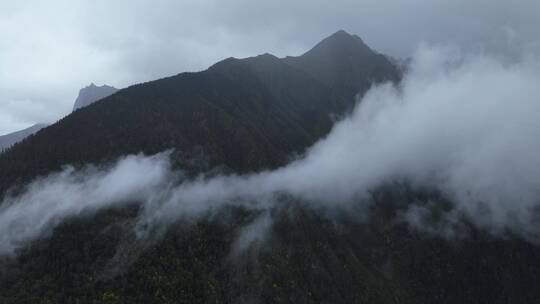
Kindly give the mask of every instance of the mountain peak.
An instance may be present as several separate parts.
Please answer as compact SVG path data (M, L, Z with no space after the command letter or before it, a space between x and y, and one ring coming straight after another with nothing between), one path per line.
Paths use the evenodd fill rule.
M97 86L92 82L91 84L81 89L77 98L74 105L73 110L74 111L78 109L89 105L94 102L98 100L107 97L119 90L114 87L106 85Z
M340 30L324 39L314 47L303 55L308 55L313 54L319 56L335 55L340 56L348 55L352 53L359 54L370 54L374 52L365 44L361 38L356 35L352 35L347 32L343 30Z
M349 33L342 29L336 32L328 37L328 38L333 37L350 38L355 36L350 34Z
M352 35L343 30L339 30L321 41L311 49L302 55L297 57L287 57L283 60L293 66L307 73L316 79L331 87L339 86L347 88L347 95L353 95L359 92L363 92L370 87L372 81L379 82L390 80L394 81L400 78L399 72L395 66L383 56L374 51L362 41L362 39L356 35Z

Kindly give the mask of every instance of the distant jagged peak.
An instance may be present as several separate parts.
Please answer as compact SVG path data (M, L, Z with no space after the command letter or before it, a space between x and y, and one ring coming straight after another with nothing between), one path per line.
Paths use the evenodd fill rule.
M98 86L93 82L87 86L81 89L73 107L73 111L87 106L98 100L102 99L109 96L118 91L115 87L104 84L100 86Z
M87 86L82 89L93 88L111 88L116 89L115 87L107 85L108 84L104 84L100 86L97 85L93 82L92 82Z

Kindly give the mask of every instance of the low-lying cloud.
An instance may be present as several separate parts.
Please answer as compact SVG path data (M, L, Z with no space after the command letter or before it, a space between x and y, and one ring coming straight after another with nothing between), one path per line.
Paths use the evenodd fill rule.
M407 75L398 87L388 84L373 87L363 98L352 114L336 124L331 133L308 150L305 156L280 169L245 175L227 175L186 179L171 169L168 153L151 156L134 155L125 157L109 168L88 167L79 171L69 167L62 171L34 181L19 195L5 197L0 210L0 253L9 253L48 233L66 218L94 213L101 209L139 203L141 208L136 227L137 233L147 233L157 225L166 225L181 219L193 219L231 205L266 211L280 205L284 194L323 209L347 208L351 203L370 202L368 193L379 185L397 180L406 181L412 185L434 187L455 203L455 210L450 214L464 216L481 228L496 232L506 229L525 234L537 232L540 227L535 224L534 209L540 207L540 102L540 65L535 58L524 59L517 63L504 63L485 55L465 56L454 50L421 48L417 53ZM422 211L415 206L404 217L417 225ZM253 225L267 230L271 225L270 217L264 217ZM247 246L245 241L261 239L244 231L238 246Z

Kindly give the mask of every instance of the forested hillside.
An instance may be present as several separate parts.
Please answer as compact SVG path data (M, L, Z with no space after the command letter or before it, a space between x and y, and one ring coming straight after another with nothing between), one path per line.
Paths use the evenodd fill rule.
M448 203L437 191L412 189L405 184L396 183L383 186L371 194L374 201L366 215L355 209L328 217L303 206L303 202L294 200L271 215L275 221L270 238L263 246L255 246L236 254L232 248L241 228L260 214L237 207L228 208L216 216L209 216L194 222L177 222L156 238L138 239L134 232L134 219L140 210L135 206L107 209L89 217L77 217L62 223L49 235L19 250L16 255L0 257L0 303L534 303L540 295L535 286L540 274L540 249L510 234L505 240L470 226L467 237L451 240L418 231L400 221L399 213L410 200L424 205L434 201ZM36 177L70 164L77 166L110 162L121 156L141 152L149 155L171 149L174 166L194 173L207 172L217 168L226 172L255 172L283 165L329 133L336 118L346 113L354 106L356 95L365 93L372 85L388 81L397 84L403 75L385 57L366 46L359 37L340 31L324 40L302 56L281 58L269 54L243 59L228 58L201 72L181 74L129 87L91 105L78 110L0 154L0 194L19 187Z

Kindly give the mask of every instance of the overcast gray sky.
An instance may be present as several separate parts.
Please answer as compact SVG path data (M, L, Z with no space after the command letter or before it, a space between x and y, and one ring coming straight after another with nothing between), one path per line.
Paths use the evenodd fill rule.
M358 35L375 50L398 57L408 57L421 43L453 45L462 49L495 53L511 57L524 50L536 51L540 49L540 0L330 0L255 1L251 0L166 0L84 1L68 0L40 1L36 0L16 1L2 0L0 4L0 135L40 122L53 122L69 112L80 88L92 82L113 85L120 88L134 83L151 80L185 71L202 70L218 60L231 56L243 57L269 52L279 56L300 54L328 35L341 28Z

